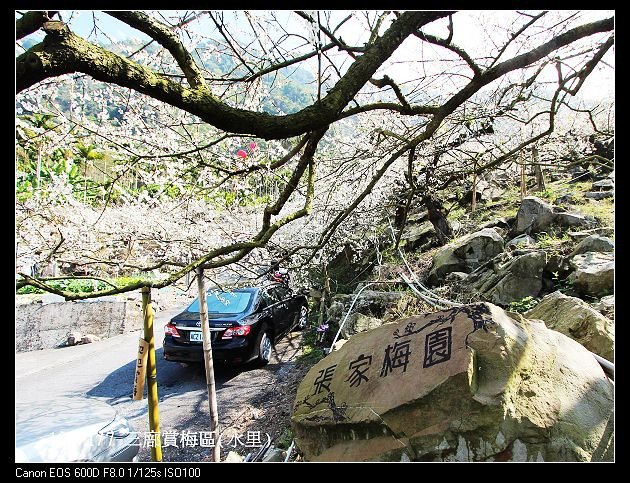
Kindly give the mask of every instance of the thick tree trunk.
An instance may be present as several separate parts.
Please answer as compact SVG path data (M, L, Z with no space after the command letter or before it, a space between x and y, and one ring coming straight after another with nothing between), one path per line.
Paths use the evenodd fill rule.
M532 149L532 156L534 168L535 177L536 181L536 191L540 192L546 189L545 183L544 174L540 165L539 153L537 148L535 145Z

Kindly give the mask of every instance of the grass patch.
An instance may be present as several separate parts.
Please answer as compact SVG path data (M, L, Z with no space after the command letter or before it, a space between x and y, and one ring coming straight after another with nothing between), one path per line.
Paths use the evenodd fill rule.
M72 293L91 293L112 288L111 286L99 280L81 279L53 280L45 283L52 288ZM145 277L119 277L107 280L119 288L144 280L149 280ZM46 293L45 291L29 285L19 288L16 293L22 295L27 294L41 294Z
M512 302L508 305L507 310L513 312L523 313L527 311L536 306L540 301L531 296L529 296L517 301Z
M550 249L557 248L561 245L573 241L567 233L559 235L552 229L550 233L546 232L541 232L536 235L537 243L538 247L544 249Z
M605 226L614 226L614 203L613 198L608 198L600 200L585 199L585 203L575 207L575 209L581 212L582 214L592 216L600 223Z
M280 438L275 443L278 448L284 450L288 450L294 438L294 436L292 428L287 428Z
M299 363L302 363L312 365L316 364L319 360L323 359L326 355L323 349L304 343L302 347L302 353L297 359Z
M320 347L317 338L317 327L309 323L309 326L304 330L301 343L302 351L296 362L304 364L312 365L316 363L326 355L322 347ZM318 319L318 312L312 311L309 315L309 320L314 321Z
M588 216L594 217L598 222L604 226L614 226L614 214L612 211L614 207L614 198L608 198L600 200L596 200L585 197L585 193L592 190L592 181L586 181L571 183L563 182L549 184L547 189L543 192L537 195L552 203L562 194L570 194L576 200L575 204L570 205L571 211L576 211Z

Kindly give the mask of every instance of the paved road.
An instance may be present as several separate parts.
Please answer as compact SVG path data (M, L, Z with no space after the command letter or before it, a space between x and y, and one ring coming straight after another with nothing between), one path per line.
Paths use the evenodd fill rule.
M147 400L133 401L131 397L138 341L142 331L137 331L90 344L16 354L15 392L17 401L29 401L58 396L86 396L104 400L116 408L120 414L128 418L141 435L148 430ZM155 323L157 367L159 395L159 409L162 431L209 431L209 420L205 372L202 364L186 365L165 361L162 356L163 325L173 316L186 307L179 307L156 314ZM289 368L299 353L299 335L296 332L276 345L276 352L271 363L263 369L246 367L239 370L222 367L216 369L217 396L221 421L225 424L237 422L243 416L256 418L254 404L260 391L276 383ZM197 461L209 451L200 447L164 447L164 461ZM140 460L150 461L149 448L141 447Z

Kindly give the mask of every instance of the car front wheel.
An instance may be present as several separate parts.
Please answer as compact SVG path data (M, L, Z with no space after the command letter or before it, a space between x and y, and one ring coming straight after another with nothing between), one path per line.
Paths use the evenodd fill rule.
M271 358L272 348L272 342L267 330L262 330L258 337L257 342L258 355L257 360L258 365L263 366L269 363Z

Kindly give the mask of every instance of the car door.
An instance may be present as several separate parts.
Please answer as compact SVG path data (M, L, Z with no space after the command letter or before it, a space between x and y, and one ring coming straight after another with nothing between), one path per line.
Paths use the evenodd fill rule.
M267 317L265 318L270 318L273 329L276 335L275 339L277 340L282 333L282 321L283 311L280 305L280 301L277 294L273 289L273 287L269 287L261 291L261 303L264 307L263 312Z
M290 295L287 287L279 285L272 287L272 291L279 302L274 309L274 319L276 320L277 328L276 330L278 334L286 334L291 329L290 325L292 321L291 314L289 309Z

